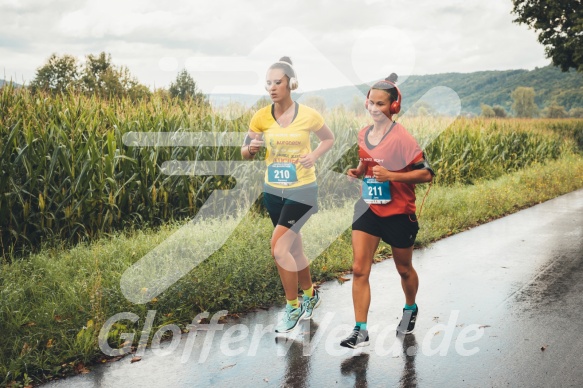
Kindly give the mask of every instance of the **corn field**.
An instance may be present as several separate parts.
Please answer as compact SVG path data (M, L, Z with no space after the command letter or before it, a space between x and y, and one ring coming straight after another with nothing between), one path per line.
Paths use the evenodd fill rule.
M0 90L0 229L0 249L5 261L38 248L43 242L68 244L90 240L120 229L159 225L165 221L193 217L214 190L227 189L234 185L234 178L227 176L172 176L161 172L162 163L173 160L194 161L241 160L239 147L227 146L184 146L133 147L123 144L123 135L132 132L196 132L245 133L253 111L246 112L232 121L205 105L155 98L135 103L129 100L108 100L71 94L54 96L30 93L27 89L17 89L7 86ZM458 119L426 144L426 152L436 172L438 184L470 183L480 179L490 179L531 164L557 158L564 152L570 152L583 137L582 120L502 120ZM366 118L340 111L325 114L326 122L336 135L336 148L319 162L322 166L330 166L330 170L320 169L318 175L324 178L328 170L342 173L357 163L356 137L359 128L366 124ZM405 125L413 134L433 128L440 119L407 119Z

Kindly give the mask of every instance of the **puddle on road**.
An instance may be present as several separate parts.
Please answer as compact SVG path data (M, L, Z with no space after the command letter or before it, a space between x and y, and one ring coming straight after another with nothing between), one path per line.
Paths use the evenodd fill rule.
M565 246L553 257L536 271L537 275L526 285L520 290L516 294L514 299L516 304L514 307L526 312L542 312L573 299L573 294L577 295L574 299L581 300L583 288L583 240L568 247Z

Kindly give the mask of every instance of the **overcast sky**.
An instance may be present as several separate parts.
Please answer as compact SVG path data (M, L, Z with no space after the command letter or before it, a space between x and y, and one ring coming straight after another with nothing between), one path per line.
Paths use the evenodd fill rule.
M366 82L384 77L393 71L400 75L400 82L406 82L405 75L488 70L531 69L549 64L535 32L512 22L512 0L434 0L288 1L259 0L250 2L231 0L209 1L175 0L158 1L148 0L0 0L0 78L31 82L37 69L53 53L74 55L80 58L103 51L111 53L114 64L124 65L143 83L151 87L167 87L182 67L188 69L204 92L237 92L261 94L265 69L282 55L290 55L297 71L301 92Z

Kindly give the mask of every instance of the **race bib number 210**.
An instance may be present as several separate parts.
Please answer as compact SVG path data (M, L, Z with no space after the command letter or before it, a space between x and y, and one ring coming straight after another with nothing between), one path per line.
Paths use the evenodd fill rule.
M273 183L284 184L291 184L297 182L297 177L296 166L292 163L274 163L268 166L268 182Z

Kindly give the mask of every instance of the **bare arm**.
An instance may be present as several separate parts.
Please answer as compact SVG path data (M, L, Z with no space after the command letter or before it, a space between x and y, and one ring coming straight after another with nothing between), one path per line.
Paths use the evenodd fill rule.
M365 166L363 162L359 162L358 166L355 168L350 169L347 171L347 175L352 178L360 178L365 172Z
M241 154L244 159L247 160L253 159L256 153L260 150L263 145L262 134L253 131L249 128L247 135L251 140L249 144L243 144L241 148Z
M320 143L318 145L315 150L308 154L301 156L299 162L306 168L311 168L319 158L332 148L335 139L333 133L325 123L319 130L315 132L316 136L320 139Z
M422 169L414 170L406 172L392 172L381 166L377 165L378 166L373 167L373 173L376 180L380 182L389 181L393 181L402 183L413 184L424 183L429 182L433 179L433 175L431 173L428 169Z

